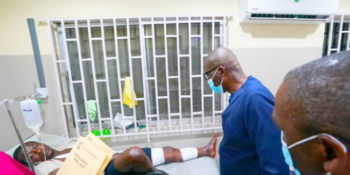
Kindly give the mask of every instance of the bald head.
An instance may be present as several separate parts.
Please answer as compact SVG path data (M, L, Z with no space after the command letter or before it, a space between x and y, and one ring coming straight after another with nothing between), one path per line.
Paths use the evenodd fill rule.
M210 53L207 58L206 62L209 64L211 64L212 67L220 66L231 67L238 65L239 65L239 63L236 57L232 51L226 48L220 47L221 48L217 48Z
M204 68L205 76L211 78L213 81L215 86L222 85L224 92L232 93L236 91L243 85L247 78L242 69L236 57L232 51L226 48L217 48L210 53L207 58L205 62Z
M308 136L321 133L329 133L350 143L350 132L349 128L350 118L350 51L336 54L316 60L295 69L288 73L283 83L285 88L285 94L282 98L283 110L290 119L295 127L300 133Z

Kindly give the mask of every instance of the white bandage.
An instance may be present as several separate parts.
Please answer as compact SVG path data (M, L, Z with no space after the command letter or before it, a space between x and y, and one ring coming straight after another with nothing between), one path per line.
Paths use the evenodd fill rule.
M152 148L151 151L152 162L153 166L155 166L165 163L165 158L163 148Z
M184 148L180 149L180 150L183 161L188 161L186 160L194 159L198 157L198 149L196 148Z

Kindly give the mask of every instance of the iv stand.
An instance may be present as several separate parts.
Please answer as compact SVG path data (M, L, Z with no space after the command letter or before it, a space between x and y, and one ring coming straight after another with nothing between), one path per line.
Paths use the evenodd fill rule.
M24 153L26 159L29 165L29 168L36 174L33 163L32 162L26 149L22 138L19 131L16 123L15 122L14 117L12 111L10 107L10 103L8 102L13 102L26 99L27 97L23 96L25 97L18 97L12 100L6 99L2 101L0 101L0 104L3 103L5 104L6 108L12 122L16 132L18 138L22 149ZM31 96L34 97L39 94L36 93Z

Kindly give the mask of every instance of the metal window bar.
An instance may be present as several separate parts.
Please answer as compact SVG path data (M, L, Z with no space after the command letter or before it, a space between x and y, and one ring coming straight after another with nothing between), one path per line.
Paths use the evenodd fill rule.
M113 19L113 27L115 46L116 63L117 68L119 71L117 73L118 78L118 82L116 83L118 83L119 95L122 95L122 87L121 85L122 81L120 73L120 63L119 56L118 45L117 28L116 23L116 19ZM124 113L124 109L122 100L120 100L121 112L123 115ZM124 136L126 134L126 130L124 126L123 128L123 132ZM122 96L119 97L122 98ZM115 134L114 132L113 134Z
M135 133L138 133L136 122L136 117L135 102L136 99L134 99L133 90L134 90L133 73L132 62L133 64L132 57L131 48L130 39L131 35L130 34L130 18L126 18L127 31L127 35L128 39L127 40L128 44L129 64L129 70L131 82L132 96L132 105L134 106L133 109L133 118L135 125L134 124Z
M169 126L172 124L170 123L171 119L170 114L171 112L171 107L170 103L171 97L170 99L171 94L170 96L169 78L170 77L169 74L169 69L168 69L169 67L168 58L169 60L168 55L168 43L167 28L168 28L167 24L162 25L164 26L164 32L163 30L164 34L165 54L165 58L166 76L167 92L168 100L167 98L168 112L168 126ZM158 124L158 128L160 127Z
M79 127L78 129L79 124L78 121L80 119L76 117L80 115L79 114L77 110L77 105L74 91L74 87L72 81L72 76L71 69L70 58L68 52L68 48L66 39L67 39L66 35L65 26L65 22L63 21L61 21L62 28L63 42L65 52L65 56L67 61L66 67L67 65L67 69L69 80L69 85L71 98L72 100L73 116L75 124L77 135L79 134Z
M347 51L350 50L350 31L348 32L348 36L347 45L347 50L346 48ZM350 30L350 26L350 22L349 21L349 31Z
M84 75L83 66L81 50L80 44L79 40L80 41L79 31L78 24L77 20L74 21L75 26L76 38L76 42L78 51L78 55L80 64L80 70L82 81L81 79L83 90L84 101L85 111L85 116L87 119L88 130L89 134L91 132L90 121L88 116L88 112L87 99L86 91L85 86L86 88L85 79L83 76Z
M346 31L348 35L346 47L347 52L349 49L350 51L350 14L344 16L348 17L347 18L348 22L348 31Z
M223 39L223 47L227 47L228 45L228 41L226 36L227 34L227 25L228 21L227 20L224 20L220 22L224 24L222 25L223 29L223 34L221 34L225 37L219 37ZM228 94L224 95L221 95L221 110L224 110L224 106L225 107L227 106L228 98L226 101L226 99L228 96ZM216 110L214 109L213 109L214 111Z
M193 60L189 59L189 72L190 82L189 80L190 84L190 109L191 113L190 111L191 119L191 129L193 129L193 101L192 94L193 96L192 88L193 90L192 73L192 61ZM192 31L192 26L190 22L188 23L188 27L189 33L188 31L189 39L189 48L193 47L192 46L192 39L191 35ZM192 58L192 49L189 49L189 53L190 57L188 58Z
M214 126L212 126L214 129L215 125L215 112L214 114L215 106L215 95L213 91L212 93L212 104L213 108L212 113L213 111L212 116L212 125ZM215 47L215 21L212 21L212 49L216 48ZM215 19L214 15L213 18L214 19Z
M180 37L179 28L179 17L176 17L176 29L177 39L176 37L177 43L177 56L178 72L178 92L179 108L179 114L180 130L182 130L182 106L181 89L181 81L180 76L181 78L181 72L180 74L181 69L180 58L181 60L180 53L180 42L179 35ZM170 123L169 128L170 126L170 130L172 130L171 125Z
M110 58L106 58L106 60L116 60L116 58L112 57Z
M90 19L82 19L87 21L88 35L88 39L91 57L93 57L93 49L92 40L101 40L103 52L104 69L106 79L97 81L95 71L95 60L92 58L82 59L81 52L79 34L79 26L78 19L74 19L74 27L76 35L75 39L69 39L70 42L77 41L79 55L80 69L82 80L78 80L72 81L70 67L68 69L70 81L69 86L72 89L73 83L79 83L83 84L83 91L84 99L86 99L86 91L82 63L89 60L92 64L93 80L93 85L95 89L96 104L98 112L99 126L100 131L102 134L102 121L111 121L112 136L101 136L101 137L141 135L147 135L148 141L150 137L149 134L173 132L194 131L212 129L221 129L221 127L215 127L215 115L219 114L223 111L216 111L215 104L215 96L213 92L210 94L204 94L203 84L205 79L200 75L192 75L192 38L197 37L201 39L200 44L200 59L201 75L203 72L204 57L209 54L204 54L203 45L204 31L203 22L211 22L212 26L212 31L211 38L213 50L215 47L215 37L219 37L219 42L226 46L226 25L220 32L220 34L215 33L215 23L225 24L224 20L214 20L216 17L212 17L213 20L204 20L203 16L196 20L181 21L180 17L176 17L174 21L168 22L165 17L163 21L154 21L155 18L151 18L149 22L142 22L142 18L133 18L138 20L140 43L140 48L141 56L132 56L131 49L130 18L111 18L107 20L113 20L113 27L116 57L107 58L106 53L106 47L104 29L105 24L103 20L108 18L99 18L101 30L101 37L97 38L92 38ZM129 70L131 81L131 88L134 89L134 84L132 60L141 59L143 90L147 93L148 85L148 80L155 81L155 103L157 110L156 114L149 115L150 111L145 111L147 133L139 133L135 125L135 132L129 134L123 127L123 134L115 133L113 123L112 102L119 102L121 106L121 112L124 114L122 99L111 99L108 75L108 69L107 60L116 60L118 68L117 72L119 92L120 98L122 98L122 88L121 82L125 80L120 73L120 54L118 50L118 39L127 39L129 64ZM168 38L175 38L177 45L176 50L177 54L178 76L170 76L168 68L169 64L168 59ZM181 95L180 59L183 57L188 57L189 67L189 87L190 85L189 95ZM107 87L109 114L109 118L101 118L100 105L98 95L97 83L105 82ZM160 58L165 58L166 74L166 96L158 96L157 60ZM154 77L147 77L144 69L147 67L145 63L145 38L152 39ZM178 79L179 107L179 111L175 113L171 113L170 100L169 79ZM188 25L188 43L190 48L187 54L180 54L179 23ZM160 118L159 107L159 99L167 99L168 113L168 118L167 122L170 129L169 131L160 131L160 120L165 120ZM155 45L156 39L155 24L163 24L165 55L157 55ZM201 111L193 112L193 78L200 78L201 104ZM190 128L189 130L183 130L182 123L182 99L189 99L190 101ZM52 37L52 43L55 62L55 66L57 81L59 83L57 63L65 63L70 66L70 61L68 57L67 40L65 33L65 20L58 20L63 25L63 32L65 44L65 54L68 60L57 60L54 48L54 41ZM212 99L212 127L206 128L205 123L207 116L205 116L205 97ZM117 35L117 19L126 19L126 36L121 37ZM60 99L62 110L64 112L63 106L67 105L73 105L74 116L77 117L76 101L74 91L70 91L72 98L72 102L63 102L62 95ZM178 117L176 120L180 120L180 130L171 130L171 116ZM156 119L157 127L157 131L149 132L148 117L152 120ZM167 24L176 24L176 35L167 35ZM200 35L192 35L192 23L200 23ZM194 128L194 115L201 115L201 128ZM152 35L144 36L144 24L151 24ZM144 109L147 110L148 99L144 93L145 97L133 99L134 105L136 100L143 100ZM137 121L137 112L134 106L133 111L133 115L125 118L133 119L135 124ZM78 122L89 122L88 118L85 120L80 119L75 120L77 127L77 136L81 136L78 127ZM223 108L225 101L221 95L221 108ZM48 24L57 20L47 20ZM66 135L69 135L67 125L66 128ZM62 89L59 87L60 94L62 94ZM52 27L48 30L52 33ZM89 127L89 132L92 130Z
M178 16L150 16L134 17L136 18L140 18L144 19L149 18L147 19L158 18L174 18L178 17L180 22L182 23L195 22L199 23L199 20L192 20L189 18L194 17L200 18L199 17L201 16L186 16L180 15ZM222 21L226 19L224 18L231 18L234 16L230 15L221 14L219 15L215 15L213 19L205 19L206 22L215 21L213 22ZM35 21L44 22L48 22L46 21L55 22L59 22L63 20L73 20L70 18L52 18L50 19L38 19ZM125 17L113 17L109 16L111 17L103 17L97 19L103 19L103 20L108 19L125 19ZM96 19L98 18L90 18L74 18L79 21L82 20ZM142 22L146 24L149 24L153 22L150 21L152 20L146 21L143 20ZM158 22L162 22L162 24L167 22L170 23L175 23L172 21L158 21ZM202 16L206 18L208 17L210 18L214 16ZM154 24L158 23L156 19L153 23ZM180 18L188 18L185 20ZM95 24L91 26L97 26Z
M91 62L92 63L92 67L93 81L95 83L93 83L95 94L96 103L98 119L98 122L100 133L103 133L102 130L101 114L101 110L99 100L98 88L96 80L96 74L95 69L96 71L95 65L95 61L93 58ZM92 36L91 28L90 24L90 20L87 20L88 32L89 44L90 50L90 54L92 58L94 55L93 47Z
M68 39L65 40L67 41L77 41L77 39L68 38Z
M55 39L54 34L52 29L52 25L50 21L48 19L47 21L49 34L51 42L52 56L54 61L53 62L55 71L56 81L57 86L59 86L58 91L59 95L59 99L61 106L60 104L61 113L64 114L65 114L63 98L62 100L62 94L61 85L58 67L57 64L60 63L57 58L57 53L55 47ZM69 137L67 124L67 120L65 116L62 116L63 120L64 132L66 137Z
M143 91L146 92L146 82L148 86L148 81L146 78L146 70L144 69L146 64L145 61L146 63L145 59L142 59L142 55L143 56L146 54L144 49L142 48L145 48L144 39L143 37L144 35L143 25L141 23L141 18L138 18L139 22L139 28L140 44L141 44L140 48L141 56L140 55L141 61L142 72L143 78L142 76L143 86ZM143 97L144 105L146 125L147 140L149 144L150 143L149 126L148 119L147 115L148 115L147 109L148 110L147 106L148 102L147 97L148 93L144 93L144 99ZM149 97L148 99L150 99Z
M168 133L177 133L188 132L201 131L212 130L216 130L221 131L222 129L222 127L216 127L214 128L206 128L190 129L175 130L161 131L150 131L148 134L152 135ZM117 137L134 136L147 135L147 133L145 132L141 132L137 133L132 133L125 135L120 134L118 135L113 135L113 137ZM97 136L100 138L108 138L112 136L110 136Z
M341 48L342 34L343 25L344 19L344 15L341 15L341 20L339 30L338 39L337 52L340 52Z
M111 102L110 87L109 81L107 81L109 77L108 66L106 51L106 47L105 40L106 40L104 30L104 20L102 19L100 19L101 27L102 45L103 51L104 69L106 81L107 95L109 111L110 116L109 117L110 120L112 133L115 133L114 126ZM101 133L102 135L102 132Z
M112 99L109 101L114 102L120 102L122 100L118 99Z
M329 24L328 38L327 55L331 55L333 53L338 53L343 50L350 50L350 14L342 14L338 15L335 15L331 20ZM339 25L338 36L337 40L338 39L336 48L333 48L332 46L332 42L336 40L335 36L337 31L335 31L335 26ZM346 38L343 38L343 34L347 34L348 35L346 39L347 41L344 48L343 44L342 46L342 41ZM346 31L343 30L344 26L344 25L348 25L348 30Z
M158 85L157 72L156 61L157 63L157 58L161 58L162 57L157 57L156 52L156 47L155 43L156 39L155 25L153 23L151 26L153 39L152 39L153 57L153 64L154 72L155 82L154 80L155 88L155 100L156 98L155 102L156 106L157 122L157 131L160 132L160 125L159 121L160 121L159 102L159 98L160 99L158 95ZM154 18L152 18L151 21L153 22ZM165 55L164 56L165 58Z
M204 128L204 108L205 110L204 102L205 98L204 97L204 86L203 88L204 82L204 77L202 76L204 72L203 68L204 66L204 51L203 47L204 47L203 43L204 37L203 18L204 17L200 17L201 22L200 23L200 37L201 35L200 42L201 40L200 49L200 62L201 72L199 76L201 80L200 82L201 90L201 104L203 113L202 111L201 116L202 114L201 119L202 117L201 126L202 124L201 128ZM213 108L214 110L214 107Z
M58 60L54 62L58 63L67 63L67 61L65 60Z

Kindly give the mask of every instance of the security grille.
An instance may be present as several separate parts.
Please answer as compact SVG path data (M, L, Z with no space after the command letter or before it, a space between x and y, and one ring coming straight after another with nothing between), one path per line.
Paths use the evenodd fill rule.
M67 137L75 138L93 131L100 133L100 137L110 137L140 135L147 135L148 140L151 134L162 133L221 129L221 115L225 102L222 95L213 93L202 76L205 59L213 48L225 46L226 40L226 16L202 16L200 17L155 17L121 18L75 19L51 19L47 21L52 42L53 56L57 82L59 88L61 108ZM126 81L130 77L130 88L135 92L135 96L131 96L133 109L123 103L123 94ZM135 124L129 128L115 126L114 120L117 115L122 116L126 120ZM145 128L139 127L144 124Z

